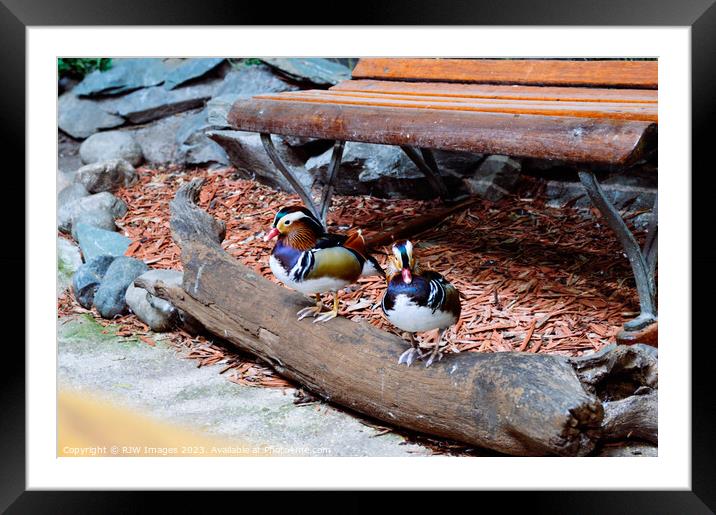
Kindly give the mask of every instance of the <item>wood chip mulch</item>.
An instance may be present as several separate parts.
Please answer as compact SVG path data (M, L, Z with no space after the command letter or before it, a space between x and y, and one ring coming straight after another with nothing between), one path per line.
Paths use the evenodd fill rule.
M611 231L600 222L599 211L593 210L591 218L576 209L546 207L542 199L509 197L498 202L478 201L465 211L453 213L435 227L413 238L421 267L441 272L461 290L463 307L461 320L447 332L448 352L490 352L521 351L578 356L615 342L615 336L623 322L637 315L638 301L628 261ZM223 248L243 263L275 282L267 262L273 244L262 240L280 206L300 203L296 195L276 191L253 181L238 178L233 168L215 171L140 167L138 183L117 193L129 206L127 215L118 221L121 231L133 241L126 254L141 259L154 268L181 269L180 252L172 240L169 227L169 203L180 185L198 176L206 179L198 205L228 225ZM329 231L342 232L353 227L362 227L366 236L441 207L440 201L391 200L362 196L335 196L329 216ZM223 343L177 331L163 336L186 357L197 360L199 366L219 363L230 381L253 386L294 387L268 368ZM379 277L363 279L341 295L341 315L354 320L363 320L384 330L399 333L384 320L379 304L385 285ZM107 322L94 314L102 325L114 324L123 335L147 334L148 328L131 314ZM85 312L69 294L58 300L59 313L64 315ZM377 248L376 258L385 265L389 247ZM435 342L437 331L421 335L424 344ZM644 240L644 231L634 231L638 241Z

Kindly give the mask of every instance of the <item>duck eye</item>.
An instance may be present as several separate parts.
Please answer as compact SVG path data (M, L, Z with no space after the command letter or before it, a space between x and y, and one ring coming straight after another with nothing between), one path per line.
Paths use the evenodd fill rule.
M290 219L289 221L288 219L285 223L285 225L290 225L291 223Z

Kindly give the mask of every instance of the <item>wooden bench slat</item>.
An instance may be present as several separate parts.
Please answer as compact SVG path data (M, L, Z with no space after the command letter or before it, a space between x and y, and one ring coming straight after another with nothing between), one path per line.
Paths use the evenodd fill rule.
M508 60L492 59L364 58L359 61L352 74L353 79L372 79L477 83L570 86L616 87L658 89L658 61L627 61L613 60L591 61L551 60Z
M346 80L332 87L330 91L389 93L419 96L438 96L468 98L500 98L516 100L543 100L566 101L602 102L647 103L658 103L658 91L642 89L600 88L531 86L508 85L472 84L385 81L371 80Z
M255 97L235 102L229 115L229 123L239 130L306 137L394 145L409 145L428 148L542 158L584 163L624 165L628 163L637 155L646 138L656 126L651 122L626 120L534 115L525 116L499 113L456 110L433 110L409 108L397 108L273 100Z
M359 93L339 91L309 90L307 91L260 95L254 98L284 102L302 102L322 104L354 105L370 107L385 107L399 109L410 108L430 110L450 110L472 112L489 112L530 115L567 116L594 118L608 118L658 122L658 112L656 104L632 103L561 102L556 101L464 98L428 96L419 97L393 94Z

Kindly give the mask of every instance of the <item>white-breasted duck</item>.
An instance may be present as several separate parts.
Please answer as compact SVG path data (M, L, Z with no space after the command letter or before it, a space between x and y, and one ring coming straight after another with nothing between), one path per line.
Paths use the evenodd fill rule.
M383 297L381 305L387 319L394 325L403 331L408 332L410 336L411 347L400 356L398 362L410 365L417 358L422 359L428 356L425 366L430 366L436 358L442 359L440 349L442 338L446 330L458 321L461 311L460 292L440 274L434 271L421 271L417 261L413 256L413 245L409 240L393 244L387 272L388 285ZM440 329L438 340L432 352L423 354L415 338L415 333L435 329Z

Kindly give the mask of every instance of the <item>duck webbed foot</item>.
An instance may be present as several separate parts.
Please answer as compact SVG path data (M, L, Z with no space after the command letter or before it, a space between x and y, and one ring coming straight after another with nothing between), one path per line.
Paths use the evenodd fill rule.
M314 323L323 323L335 318L338 316L339 306L338 294L337 291L334 295L333 309L332 310L321 315L315 318Z
M443 354L440 350L442 343L442 339L444 334L446 330L444 329L440 331L437 341L425 364L426 368L432 365L436 358L439 362L442 358ZM424 357L425 355L420 356Z
M402 353L400 357L399 356L398 364L402 364L405 363L408 367L414 362L416 358L420 358L421 356L419 349L411 348Z
M421 359L423 355L420 350L416 341L413 333L408 333L410 337L411 348L402 353L398 360L398 364L402 364L404 363L409 366L417 359Z
M316 302L315 306L306 307L302 309L297 312L297 316L299 321L309 316L317 317L321 313L323 309L323 305L320 294L315 294Z
M429 367L434 362L437 357L438 362L442 359L443 355L443 353L439 350L441 346L437 345L436 345L433 350L429 355L428 359L425 363L425 367Z

